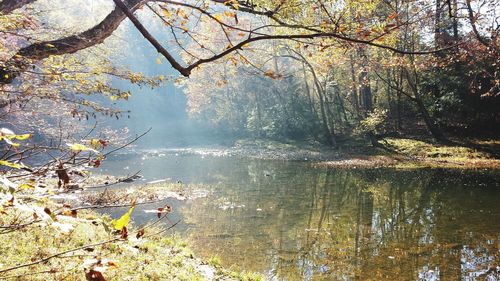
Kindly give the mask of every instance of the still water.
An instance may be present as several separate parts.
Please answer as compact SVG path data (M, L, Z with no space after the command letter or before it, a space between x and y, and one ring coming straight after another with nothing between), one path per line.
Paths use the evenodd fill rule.
M179 217L182 221L174 230L190 241L192 250L205 260L217 254L223 265L262 273L271 280L500 280L500 173L481 171L472 172L437 170L341 169L318 168L307 162L269 161L228 157L211 157L173 151L155 152L142 152L114 156L104 167L104 171L122 175L140 170L146 182L165 178L174 182L181 181L187 190L195 184L207 184L208 196L194 200L169 202L174 206L173 222ZM140 222L147 218L138 211L135 220Z

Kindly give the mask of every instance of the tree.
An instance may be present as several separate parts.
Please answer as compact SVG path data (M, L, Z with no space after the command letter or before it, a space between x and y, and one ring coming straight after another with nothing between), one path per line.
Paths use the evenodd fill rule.
M116 7L100 22L91 28L80 33L53 40L49 40L33 43L18 50L16 54L4 62L0 73L1 83L10 83L33 64L52 55L60 55L79 51L101 43L115 31L124 19L128 17L148 41L169 61L171 65L183 75L188 77L192 70L202 64L216 60L226 55L243 48L250 43L263 40L278 39L296 40L301 39L321 40L323 38L333 38L341 41L371 45L401 53L410 53L384 44L378 43L374 40L386 35L408 23L402 22L395 27L387 25L385 30L374 32L370 30L375 24L365 25L366 21L357 14L355 26L347 22L341 13L352 4L348 1L346 7L337 7L332 3L328 3L329 8L334 14L330 13L327 7L320 1L310 7L306 4L293 1L270 1L265 3L261 2L226 1L216 0L193 4L166 0L160 1L154 1L158 6L152 7L143 0L114 0ZM237 42L229 42L228 48L224 50L216 50L212 56L197 59L184 66L164 47L155 39L133 13L144 6L165 11L175 10L176 17L171 20L176 23L175 27L190 33L188 22L194 18L207 17L220 24L222 33L231 30L238 30L246 35ZM262 18L268 23L255 29L238 29L238 17L239 13L248 13ZM5 15L36 1L4 1L0 7L0 12ZM262 32L262 28L272 22L277 23L279 28L269 33ZM228 17L233 18L234 23L228 23L219 16L215 9L222 9ZM316 11L323 11L329 18L317 17ZM306 7L304 16L297 13L300 7ZM167 21L168 14L163 16L158 13L156 15ZM434 51L416 51L412 53L429 53ZM378 1L371 1L370 6L376 6ZM223 7L211 7L216 4ZM290 23L297 21L298 25Z

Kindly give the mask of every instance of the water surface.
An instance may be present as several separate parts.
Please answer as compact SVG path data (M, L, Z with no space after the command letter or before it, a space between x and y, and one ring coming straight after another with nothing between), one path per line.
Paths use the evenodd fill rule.
M184 154L173 151L115 155L104 168L106 172L117 174L131 173L139 169L147 181L162 179L183 183L187 190L195 183L210 184L208 197L185 202L171 201L174 208L173 220L182 219L175 231L188 238L195 253L205 259L217 255L224 265L261 272L271 280L482 280L498 280L500 267L500 173L480 171L471 172L438 170L338 169L316 168L306 162L270 161ZM135 219L140 222L147 218L138 211Z

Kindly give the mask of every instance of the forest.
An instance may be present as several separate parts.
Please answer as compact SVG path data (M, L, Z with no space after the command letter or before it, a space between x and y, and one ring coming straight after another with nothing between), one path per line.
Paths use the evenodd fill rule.
M500 209L494 201L500 199L500 5L494 0L335 0L0 0L0 241L0 279L21 280L498 280L499 270Z

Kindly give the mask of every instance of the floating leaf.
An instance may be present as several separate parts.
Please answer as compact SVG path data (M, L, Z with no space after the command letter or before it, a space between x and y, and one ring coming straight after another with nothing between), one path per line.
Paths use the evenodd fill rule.
M172 207L168 204L163 207L159 208L155 210L144 210L145 213L156 213L159 219L163 213L168 213L172 212Z

